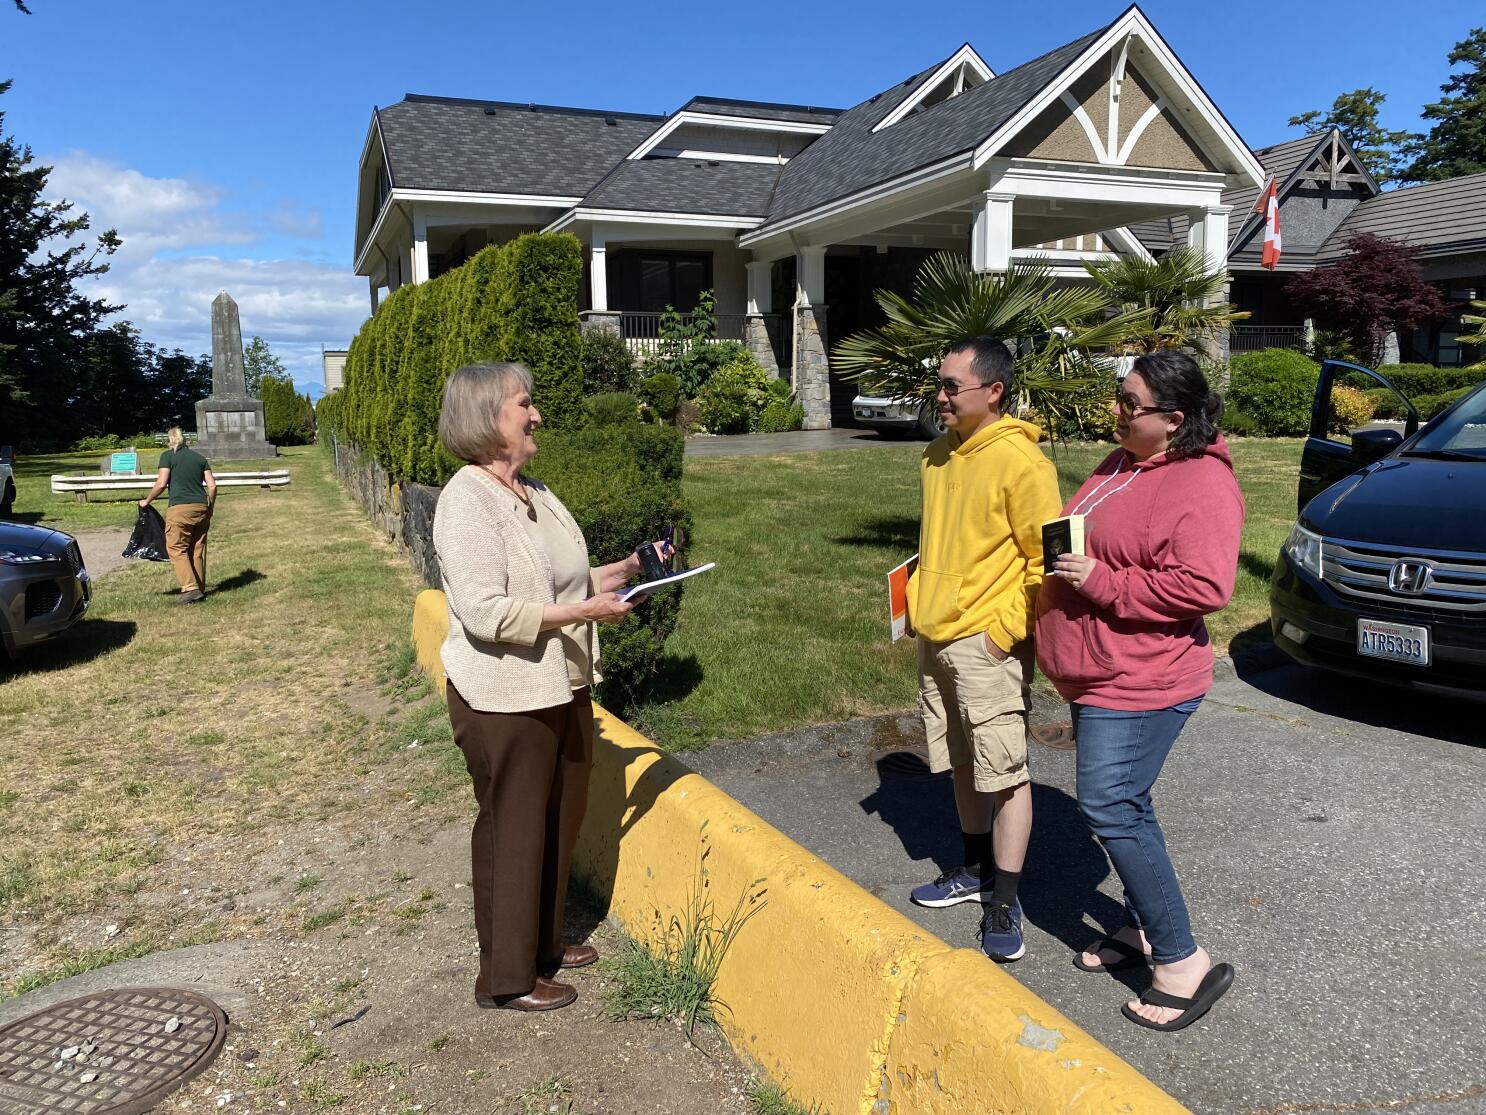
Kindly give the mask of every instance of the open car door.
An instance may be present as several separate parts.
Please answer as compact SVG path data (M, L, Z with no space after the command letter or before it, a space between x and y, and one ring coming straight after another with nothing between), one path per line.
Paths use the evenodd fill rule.
M1391 382L1374 370L1345 361L1330 359L1323 361L1314 398L1310 428L1301 459L1297 511L1301 511L1319 493L1391 452L1417 432L1420 420L1415 407ZM1328 437L1332 409L1332 390L1336 383L1352 376L1367 377L1390 390L1403 402L1407 412L1404 433L1385 427L1364 428L1352 431L1350 443Z

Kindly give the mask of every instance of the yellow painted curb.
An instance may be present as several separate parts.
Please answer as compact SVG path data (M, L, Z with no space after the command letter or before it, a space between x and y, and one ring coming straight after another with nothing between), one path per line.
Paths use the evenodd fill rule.
M1050 1113L1167 1115L1186 1109L976 951L952 948L872 896L609 713L599 708L589 804L573 868L596 893L609 896L609 912L637 939L655 942L699 900L721 921L737 908L749 918L722 961L715 987L723 1026L733 1044L804 1105L817 1104L831 1115ZM415 604L413 634L418 662L443 686L438 652L448 626L442 594L425 590Z

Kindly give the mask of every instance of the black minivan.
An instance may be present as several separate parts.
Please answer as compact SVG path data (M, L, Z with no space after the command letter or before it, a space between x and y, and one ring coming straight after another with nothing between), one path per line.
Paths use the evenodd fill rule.
M1417 412L1404 399L1409 416L1403 431L1376 427L1352 431L1350 445L1327 437L1333 382L1365 376L1396 392L1392 384L1374 370L1329 359L1322 366L1300 470L1299 517L1282 549L1271 587L1272 629L1277 646L1299 662L1394 685L1486 701L1486 383L1472 391L1420 429Z

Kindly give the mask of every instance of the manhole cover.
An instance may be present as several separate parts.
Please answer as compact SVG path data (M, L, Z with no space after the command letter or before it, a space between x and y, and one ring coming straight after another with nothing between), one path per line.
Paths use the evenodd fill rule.
M70 1115L141 1115L207 1067L216 1058L225 1037L227 1017L215 1003L189 991L165 988L133 988L101 992L67 1001L0 1028L0 1115L43 1115L54 1112Z

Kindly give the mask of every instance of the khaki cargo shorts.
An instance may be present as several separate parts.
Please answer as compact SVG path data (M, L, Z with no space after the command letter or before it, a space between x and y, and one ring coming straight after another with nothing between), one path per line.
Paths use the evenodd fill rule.
M975 790L992 793L1030 781L1026 741L1031 641L1023 641L1003 661L993 658L984 632L947 643L936 643L919 636L920 709L928 741L930 769L937 773L972 762Z

